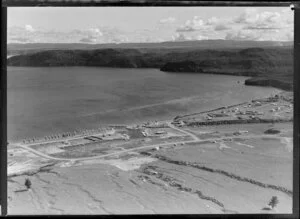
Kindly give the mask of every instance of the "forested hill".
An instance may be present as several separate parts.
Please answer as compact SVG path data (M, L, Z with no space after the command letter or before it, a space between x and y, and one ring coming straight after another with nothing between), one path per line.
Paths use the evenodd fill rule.
M147 50L156 49L180 49L184 48L185 50L194 49L213 49L211 50L220 49L237 49L250 48L257 47L262 48L278 46L284 47L289 46L289 47L293 46L293 41L256 41L246 40L242 41L234 40L226 40L216 39L214 40L207 40L185 41L168 42L148 43L121 43L99 44L70 43L27 43L23 44L17 43L9 43L7 46L7 53L9 56L23 54L48 50L85 50L106 49L110 48L117 49L149 49Z
M176 48L143 48L137 49L117 48L113 48L90 50L51 50L43 51L10 57L7 62L9 66L94 66L109 67L132 68L157 68L167 72L185 72L204 73L223 74L238 75L256 77L256 78L246 81L246 84L268 86L273 86L288 90L292 89L293 75L293 49L290 47L273 47L269 48L228 49L217 50Z

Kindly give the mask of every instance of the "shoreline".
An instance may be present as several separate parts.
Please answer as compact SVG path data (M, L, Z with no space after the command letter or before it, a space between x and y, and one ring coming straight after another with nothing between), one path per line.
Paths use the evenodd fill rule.
M185 72L177 71L165 71L160 69L162 68L148 67L125 67L103 66L82 66L78 65L80 66L8 66L6 67L21 68L27 67L34 68L68 68L72 67L76 68L80 67L87 68L104 68L113 69L117 68L126 69L154 69L162 72L176 74L194 74L215 75L237 76L248 77L243 83L246 86L273 87L272 88L280 89L284 91L293 91L293 83L292 85L286 82L284 82L278 79L273 79L265 77L257 76L251 76L251 73L247 74L240 73L226 72L219 72L209 71L201 72L183 71Z
M54 141L61 140L66 140L70 137L81 137L88 136L88 133L93 134L97 133L97 129L101 133L110 130L115 126L122 126L127 128L138 127L142 126L147 123L170 123L183 118L212 112L224 109L240 106L247 103L264 99L271 97L273 95L267 95L262 97L258 97L249 101L244 102L230 105L228 105L199 112L195 112L187 114L182 115L178 115L172 118L168 117L167 119L154 119L141 122L126 123L122 123L116 124L117 123L106 124L97 128L92 129L86 129L82 131L77 131L77 130L66 132L49 134L49 135L36 138L25 138L18 140L9 140L8 145L13 144L23 143L27 139L35 139L31 142L43 143L48 142L42 139L53 136ZM239 121L236 123L230 120L229 124L238 124L257 123L264 122L262 123L281 122L283 121L279 120L274 120L270 120L252 121ZM278 95L283 94L287 92L290 93L289 91L280 90L273 94ZM203 125L218 124L222 124L220 123L211 122L206 123L200 123ZM290 120L286 121L283 122L290 122ZM60 137L64 135L67 137Z
M156 49L145 49L141 51L135 48L127 49L116 48L89 50L44 50L26 54L13 56L7 59L8 66L38 67L87 66L97 67L124 68L153 68L161 70L159 71L171 72L192 73L199 74L203 73L242 76L252 77L251 80L245 81L245 85L250 85L269 86L286 90L292 90L293 86L292 52L292 48L273 47L275 48L247 47L235 50L225 49L202 49L196 48L186 51L177 51L170 48L164 51ZM106 56L105 60L101 58Z
M111 109L103 111L87 113L79 115L61 117L65 123L60 123L56 128L51 125L47 126L43 126L43 122L38 124L41 129L37 131L37 128L33 127L31 132L31 122L26 123L29 131L24 132L24 134L20 131L15 131L17 127L13 122L10 129L10 138L8 138L8 142L17 142L27 138L42 138L48 135L57 135L66 132L80 132L80 130L85 129L89 130L92 129L104 128L115 123L125 125L133 125L149 121L150 120L169 120L178 115L186 114L191 115L200 112L197 110L206 111L210 111L222 106L225 104L239 104L245 100L250 100L267 96L271 94L272 95L283 91L276 88L257 88L262 92L247 93L253 90L253 88L248 88L241 84L236 83L240 79L235 76L232 77L236 77L236 81L232 84L242 91L246 91L243 95L227 94L225 95L228 102L221 103L219 100L219 95L215 96L213 100L209 101L207 106L206 103L206 99L202 105L202 95L194 96L192 94L188 94L185 96L175 96L165 100L152 103L144 105L130 107L122 109ZM52 118L54 122L58 122L56 118ZM47 119L49 124L53 121ZM112 119L105 119L106 116Z
M263 207L271 196L277 196L280 201L277 211L283 213L290 212L293 191L292 182L292 135L293 102L292 93L282 92L280 94L266 98L259 98L242 104L236 104L203 112L190 116L146 123L136 123L132 126L119 124L111 124L111 130L104 133L92 133L87 132L80 136L69 136L62 139L57 138L47 142L32 142L12 145L8 149L8 181L9 207L11 213L25 213L31 212L57 214L56 209L62 209L58 214L69 214L75 212L70 208L75 205L82 212L92 204L100 205L110 213L129 211L133 205L136 212L146 213L144 206L157 209L154 211L162 214L166 210L173 212L175 208L181 213L190 211L183 207L179 209L174 203L160 210L152 201L148 202L149 197L158 200L178 197L178 203L187 206L195 205L191 210L197 209L200 213L204 213L207 206L214 206L214 212L225 213L229 211L240 213L249 213L254 212L269 213ZM232 124L218 124L222 120L233 121L240 112L265 112L257 115L261 118L274 118L268 123ZM119 198L111 197L111 190L116 191L116 197L128 198L128 195L140 198L138 202L128 200L121 210L114 207ZM217 124L194 126L190 122L197 121L208 121L206 115L212 115ZM24 182L28 178L32 183L32 189L24 189ZM87 212L103 213L101 209L94 208ZM226 111L227 117L214 117L214 115L222 115L221 111ZM246 120L253 120L252 116L242 114ZM279 118L291 121L285 123L276 121ZM42 206L52 206L52 208L42 208ZM273 112L276 107L281 109ZM34 203L28 202L29 197ZM138 210L138 206L144 207Z
M246 74L241 73L223 72L215 72L211 71L207 72L183 72L171 71L166 72L168 73L172 73L177 74L175 73L182 74L188 74L186 73L194 74L198 74L217 75L236 76L250 77L248 79L244 79L246 80L242 83L246 86L255 86L266 87L270 87L283 90L286 91L293 91L293 84L290 84L286 82L282 81L278 79L274 79L266 77L257 76L253 76Z

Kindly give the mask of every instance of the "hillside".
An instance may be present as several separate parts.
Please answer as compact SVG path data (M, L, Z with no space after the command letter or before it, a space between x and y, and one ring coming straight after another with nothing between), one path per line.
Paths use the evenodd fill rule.
M150 43L125 43L95 44L73 43L25 43L27 44L14 43L8 44L7 49L7 53L9 56L49 50L85 50L106 49L110 48L117 49L149 49L147 50L156 49L180 49L184 48L185 50L194 49L230 49L234 48L237 49L250 48L257 47L262 48L278 46L289 47L293 45L293 42L269 41L246 41L224 40L207 40L189 41L185 41Z
M172 62L168 62L160 68L162 71L171 72L186 72L188 67L190 72L194 72L216 74L238 75L243 76L248 76L253 77L245 81L245 85L270 86L286 90L293 90L293 53L292 49L274 48L270 49L254 48L250 48L237 51L207 51L205 54L206 58L203 57L204 54L197 56L190 54L189 57L186 61L190 61L188 65L181 62L174 63Z
M110 67L133 68L159 68L163 71L170 72L187 72L206 73L236 75L244 76L257 77L254 79L246 80L245 85L251 85L272 86L288 90L292 90L293 76L293 51L291 47L274 47L270 48L225 49L220 50L189 48L143 48L135 49L113 48L90 50L50 50L18 55L9 58L7 62L9 66L93 66Z

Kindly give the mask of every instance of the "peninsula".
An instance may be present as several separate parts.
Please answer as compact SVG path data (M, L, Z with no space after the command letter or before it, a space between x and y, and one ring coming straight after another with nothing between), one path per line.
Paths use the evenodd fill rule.
M156 46L142 45L129 48L129 46L123 46L108 48L102 48L94 49L81 46L65 47L61 50L56 47L50 49L44 46L43 49L36 46L31 49L18 49L14 48L10 53L16 54L7 59L8 66L44 66L92 66L107 67L130 68L159 68L161 71L170 72L217 74L235 75L252 77L245 81L245 85L270 86L286 90L293 90L293 50L291 45L283 46L255 47L255 44L248 48L233 47L232 48L217 46L210 50L208 46L193 46L189 45L177 46L167 46L160 48ZM244 45L250 46L249 43Z

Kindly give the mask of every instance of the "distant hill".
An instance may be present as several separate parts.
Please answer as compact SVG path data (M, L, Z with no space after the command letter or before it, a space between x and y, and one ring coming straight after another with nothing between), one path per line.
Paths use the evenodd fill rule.
M157 68L167 72L187 72L234 75L257 77L250 80L246 80L245 84L250 85L272 86L288 90L293 89L293 51L292 47L265 47L263 48L255 47L243 49L236 48L224 49L207 49L191 47L173 48L108 48L91 50L71 50L67 49L53 50L48 50L18 55L8 58L7 62L9 66L94 66L109 67L132 68Z
M249 48L237 51L207 51L202 53L194 54L189 53L188 57L184 61L180 60L176 62L168 62L160 68L162 71L171 72L190 72L199 73L220 74L233 75L248 76L253 77L245 81L245 85L270 86L286 90L293 90L293 50L290 48Z
M135 48L144 49L178 49L182 48L189 49L189 48L196 49L194 48L203 49L222 49L243 48L247 48L258 47L262 48L269 47L278 47L276 46L291 47L294 43L290 41L246 41L224 40L199 40L197 41L180 41L172 42L150 43L129 43L113 44L115 43L107 44L94 44L72 43L74 44L66 43L40 43L18 44L14 43L8 44L7 49L7 55L14 55L23 54L47 50L89 50L109 48L124 48L131 49Z

